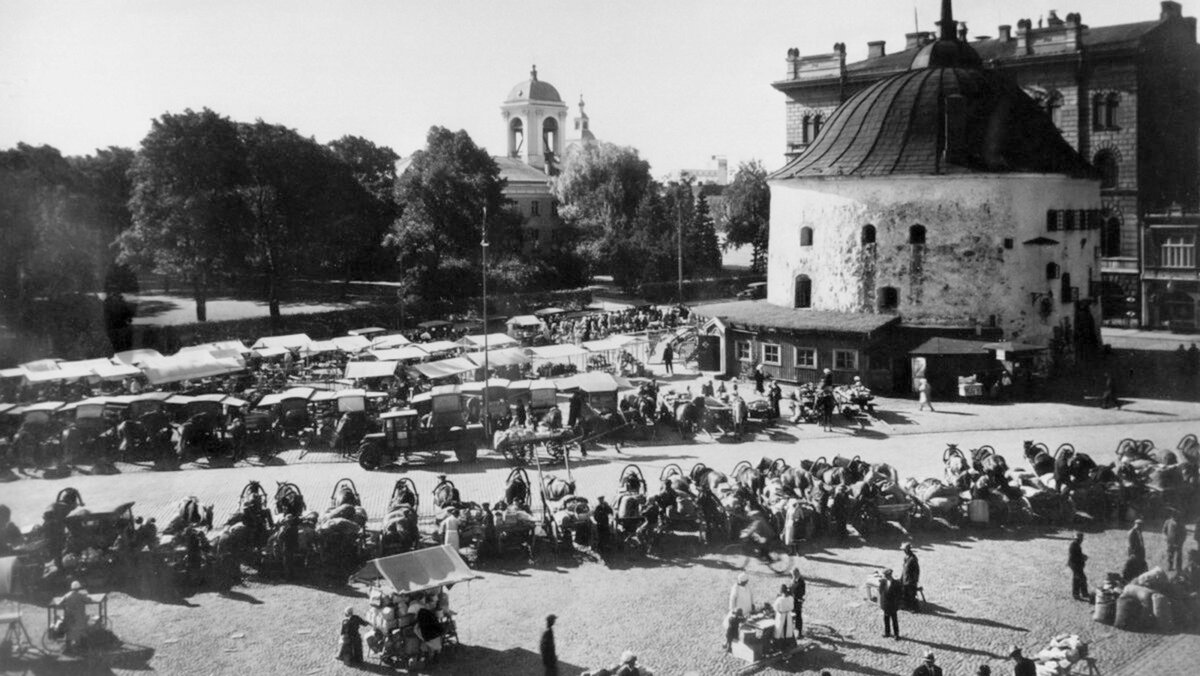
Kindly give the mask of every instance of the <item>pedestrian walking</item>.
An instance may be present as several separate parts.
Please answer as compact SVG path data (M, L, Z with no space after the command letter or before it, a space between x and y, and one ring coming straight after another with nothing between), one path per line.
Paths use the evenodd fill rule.
M367 622L354 613L353 608L348 606L345 610L340 632L339 651L336 658L348 665L361 664L363 657L362 641L360 628L370 626Z
M794 609L794 603L788 584L782 584L778 595L772 603L772 607L775 612L774 625L774 641L777 649L783 649L794 642L796 637L793 613Z
M1128 533L1127 557L1135 558L1144 560L1146 555L1144 541L1142 532L1143 520L1139 518L1135 519Z
M666 374L673 374L673 361L674 351L671 344L668 342L663 351L663 361Z
M920 612L917 597L920 584L920 567L918 559L912 549L911 543L905 543L902 548L905 556L902 567L901 581L903 589L903 595L904 607L908 610L914 612Z
M803 635L803 606L806 593L806 582L801 573L798 567L794 567L792 573L792 581L789 587L789 591L793 601L793 619L796 637L800 639Z
M901 639L898 623L898 612L901 602L902 590L899 582L892 577L893 573L892 569L884 569L883 574L883 579L880 584L878 604L883 613L884 625L883 638L893 637L896 641Z
M940 666L936 665L936 659L933 652L925 652L923 663L912 672L912 676L942 676L943 672Z
M1182 552L1187 533L1186 528L1178 519L1176 510L1168 507L1168 515L1163 524L1162 530L1166 543L1167 571L1182 570L1183 566L1183 559Z
M918 410L921 411L927 406L930 412L935 412L930 399L931 387L927 378L923 377L919 379L918 386L919 406Z
M1013 646L1009 657L1014 661L1014 676L1037 676L1037 670L1035 662L1031 659L1024 656L1021 649L1017 646Z
M542 634L540 644L540 650L545 676L557 676L558 672L558 663L556 651L555 639L553 629L556 619L556 615L552 614L545 616L546 627Z
M1074 540L1069 544L1067 566L1072 572L1072 583L1071 592L1074 599L1078 600L1089 601L1085 568L1087 557L1082 551L1082 542L1085 535L1081 532L1076 532Z
M748 585L749 578L745 572L738 575L734 584L731 588L729 599L728 611L740 610L743 616L747 616L752 612L753 604L753 597Z

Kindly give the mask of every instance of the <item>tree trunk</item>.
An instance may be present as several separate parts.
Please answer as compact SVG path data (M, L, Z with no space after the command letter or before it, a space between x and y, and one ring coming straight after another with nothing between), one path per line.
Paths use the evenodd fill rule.
M206 272L200 272L193 276L193 296L195 303L196 318L198 322L205 322L207 319L207 311L206 307L207 295L207 276Z

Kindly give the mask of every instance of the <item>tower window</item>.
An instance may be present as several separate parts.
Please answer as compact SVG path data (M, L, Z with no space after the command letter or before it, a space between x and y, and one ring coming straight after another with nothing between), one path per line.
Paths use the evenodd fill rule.
M524 135L523 121L519 118L514 118L510 124L509 131L509 149L510 157L518 158L523 147Z
M1121 247L1120 236L1120 220L1115 217L1110 217L1104 223L1101 233L1101 255L1105 257L1111 257L1120 256Z
M910 227L909 232L909 243L916 245L924 245L926 242L926 229L923 225L917 224Z
M879 289L878 300L878 307L880 311L894 310L898 307L899 301L899 290L895 287L886 286Z
M814 140L819 133L823 125L823 119L822 115L818 113L813 118L812 122L813 136Z
M800 235L800 246L804 247L808 247L812 246L813 240L813 229L806 226L801 228Z
M540 202L537 200L533 200L531 203L530 212L532 216L536 216L540 215Z
M1105 99L1104 118L1105 127L1109 129L1118 129L1118 108L1120 99L1118 94L1114 93L1110 93Z
M1110 150L1103 150L1094 155L1093 164L1099 172L1101 176L1101 189L1107 189L1116 188L1118 183L1119 171L1115 155Z
M794 281L794 306L797 308L807 308L811 307L811 280L808 276L801 274L796 277Z
M802 116L802 144L809 144L812 137L811 132L812 122L812 118L808 113Z
M876 241L876 227L870 224L868 224L862 227L861 240L862 244L874 244Z
M1049 280L1057 279L1059 276L1059 267L1056 263L1052 262L1046 265L1046 279Z

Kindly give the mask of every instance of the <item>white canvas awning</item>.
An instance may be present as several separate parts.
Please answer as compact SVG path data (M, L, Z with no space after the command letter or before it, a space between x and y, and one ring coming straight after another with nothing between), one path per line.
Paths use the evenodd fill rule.
M456 351L460 350L462 346L454 342L443 340L439 340L418 344L422 349L431 354L442 352Z
M520 342L504 333L492 333L488 334L478 334L465 336L457 342L463 346L476 349L485 347L485 337L487 350L491 350L508 347L519 346Z
M471 360L461 357L454 358L431 362L421 363L410 365L411 369L432 380L456 375L467 372L474 371L477 367Z
M385 377L394 375L399 363L398 361L352 361L347 363L344 374L344 378L353 380L364 378Z
M528 348L527 350L535 365L539 363L547 363L574 364L582 369L589 353L580 347L570 344L557 344Z
M378 336L371 340L370 344L373 349L391 349L408 345L412 342L401 334L387 334L389 335Z
M417 345L416 344L390 349L372 349L371 354L380 360L407 361L421 360L429 356L430 354Z
M515 347L499 350L488 350L487 357L489 367L521 365L527 364L532 360L522 348ZM481 368L484 362L484 352L467 353L464 357L470 360Z
M308 344L297 349L300 355L308 356L317 354L337 352L339 349L336 343L331 340L323 340L319 341L313 341Z
M251 348L257 350L260 348L273 348L298 349L306 346L314 342L305 334L290 334L288 335L264 337L257 340Z
M269 347L255 348L252 352L262 358L266 359L283 356L291 351L288 348L280 346L278 347Z
M150 359L159 359L165 356L156 350L144 348L140 349L136 349L119 352L114 355L114 359L120 362L131 365L137 365Z
M332 338L332 342L340 351L350 353L355 353L363 351L371 346L371 342L366 337L359 335L349 335Z
M538 317L531 315L521 315L510 318L505 324L510 327L516 327L529 328L540 327L544 324Z
M365 582L384 580L400 593L415 593L446 585L482 578L471 570L453 547L446 544L371 560L352 577Z
M140 375L143 371L138 367L123 363L109 363L104 365L100 365L93 369L96 375L103 380L112 381Z
M173 382L225 375L238 372L244 369L243 365L232 359L223 359L217 358L206 352L194 352L148 361L143 368L150 383L156 385Z
M26 370L25 377L28 383L40 383L66 381L71 381L81 379L88 379L96 377L94 368L85 362L62 362L61 366L66 368L60 368L32 371Z
M218 351L235 351L241 354L246 354L251 351L239 340L223 340L198 344L181 348L178 352L199 351L215 352Z

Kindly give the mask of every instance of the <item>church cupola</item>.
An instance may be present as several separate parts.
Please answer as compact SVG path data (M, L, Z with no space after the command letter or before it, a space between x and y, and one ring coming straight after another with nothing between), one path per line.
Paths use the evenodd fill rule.
M554 86L538 78L537 67L533 66L528 80L517 83L510 91L502 106L502 116L505 122L507 141L507 156L524 161L528 165L548 171L561 157L563 152L563 139L562 132L566 125L567 107Z

